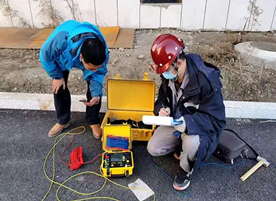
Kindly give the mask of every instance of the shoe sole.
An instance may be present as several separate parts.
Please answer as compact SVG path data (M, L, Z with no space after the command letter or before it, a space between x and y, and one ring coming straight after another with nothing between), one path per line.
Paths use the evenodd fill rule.
M97 136L93 133L94 138L99 139L103 136Z
M102 138L102 135L98 136L94 134L93 130L90 126L93 136L94 136L94 138L98 139Z
M174 158L178 160L180 160L180 156L178 156L175 152L174 154Z
M190 180L185 186L181 187L177 186L178 185L173 184L173 188L176 190L181 191L185 190L189 187L190 183Z
M61 133L64 129L68 128L71 124L69 123L67 123L64 128L55 134L53 135L49 135L48 133L48 137L51 138L55 137Z

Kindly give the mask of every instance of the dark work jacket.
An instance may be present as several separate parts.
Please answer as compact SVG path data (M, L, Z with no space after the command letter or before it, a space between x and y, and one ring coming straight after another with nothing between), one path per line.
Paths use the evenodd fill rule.
M186 122L186 129L185 133L188 135L199 135L200 139L200 144L196 159L194 166L194 171L205 161L210 157L217 147L221 133L226 124L225 117L225 107L223 102L223 98L221 90L222 86L220 79L220 70L214 65L204 62L200 56L196 54L186 54L187 65L187 69L189 72L189 81L183 91L183 94L177 103L180 107L180 111ZM173 93L169 85L169 81L167 80L161 75L162 83L159 89L158 97L155 103L154 112L157 116L162 106L169 107L173 112L172 103L173 105L172 94ZM194 107L195 104L198 107Z

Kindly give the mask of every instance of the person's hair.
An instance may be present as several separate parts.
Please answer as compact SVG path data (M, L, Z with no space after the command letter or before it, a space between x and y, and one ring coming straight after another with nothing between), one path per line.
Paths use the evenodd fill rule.
M186 58L186 56L184 50L179 54L178 58L182 60L185 60Z
M103 64L106 59L106 48L104 44L100 39L94 38L89 38L84 41L82 46L81 49L81 53L85 63L90 63L94 65L99 65Z
M179 57L175 57L177 58L173 61L173 64L177 65L175 64L177 64L177 60L180 59L184 61L186 59L186 55L183 49L182 52L177 56Z

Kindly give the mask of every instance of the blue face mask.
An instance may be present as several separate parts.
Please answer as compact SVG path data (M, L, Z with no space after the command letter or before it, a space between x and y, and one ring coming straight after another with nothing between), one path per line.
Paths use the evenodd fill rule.
M171 80L176 78L177 77L177 73L176 75L174 75L169 71L168 73L167 71L161 74L165 77L165 79Z
M170 71L166 71L163 73L161 74L166 78L164 79L173 80L177 78L177 74L175 75L171 73L173 72L171 72L173 69Z

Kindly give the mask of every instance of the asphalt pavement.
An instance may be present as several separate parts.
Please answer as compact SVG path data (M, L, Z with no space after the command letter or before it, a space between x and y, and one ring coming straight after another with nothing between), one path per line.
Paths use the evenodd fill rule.
M263 157L273 164L267 168L263 166L244 182L240 181L240 177L257 162L251 160L243 159L233 165L225 163L213 156L193 175L189 189L184 192L178 192L172 189L172 180L178 168L178 162L172 154L152 159L146 149L147 142L133 142L134 164L135 162L134 173L130 177L118 178L112 178L113 181L126 186L139 178L144 182L155 192L156 200L163 201L186 200L244 200L252 201L267 200L276 200L276 123L271 121L242 119L227 119L227 128L233 129L253 147ZM52 147L55 139L48 138L47 132L56 122L55 112L20 110L0 110L0 200L6 201L17 200L31 201L42 200L48 190L50 183L43 174L43 166L46 155ZM85 113L72 113L72 124L68 131L79 126L85 126L86 130L83 134L76 136L72 145L65 153L63 159L67 162L70 153L74 147L82 146L84 161L89 161L103 152L101 141L94 138L85 121ZM73 136L66 136L62 142L56 147L55 174L55 181L62 183L72 175L87 171L99 172L101 162L99 158L92 163L83 165L80 169L73 171L60 161L60 155L64 148L71 140ZM103 185L105 179L91 174L84 174L69 180L65 185L76 190L86 193L95 191ZM133 201L138 200L131 190L118 187L108 181L101 191L91 196L98 197L110 197L125 201ZM60 188L58 194L59 200L73 200L91 197L79 195L65 188ZM58 186L54 184L49 194L45 200L57 200L56 193ZM51 177L53 169L52 156L51 154L45 167L47 174ZM151 196L148 200L154 200Z

